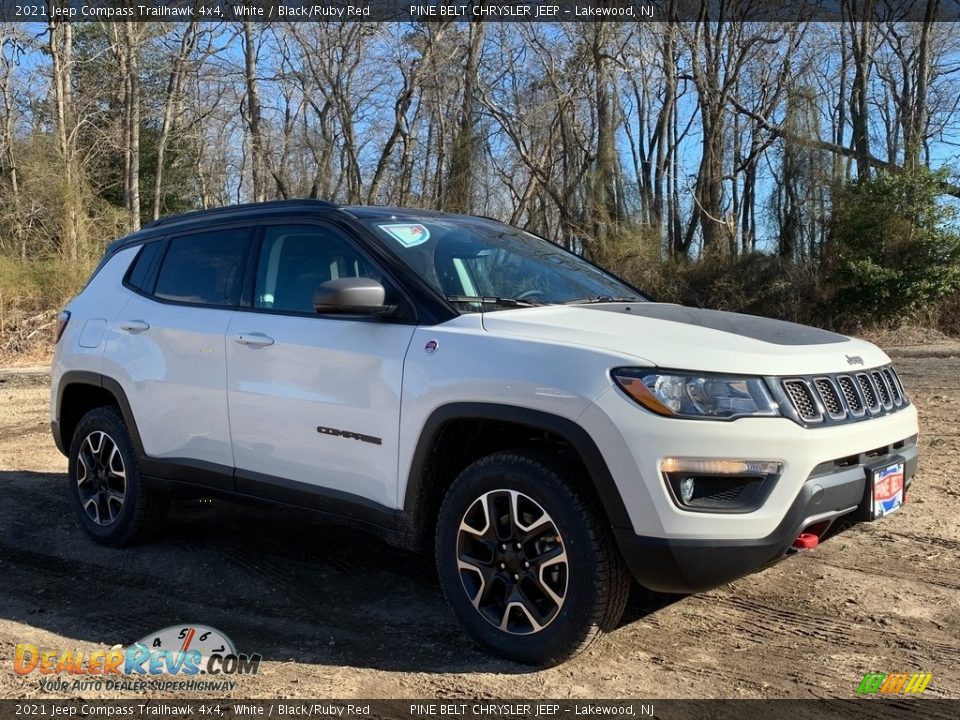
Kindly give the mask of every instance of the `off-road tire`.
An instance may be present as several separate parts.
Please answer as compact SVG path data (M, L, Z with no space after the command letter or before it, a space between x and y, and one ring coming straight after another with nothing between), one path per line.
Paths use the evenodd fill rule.
M146 484L141 476L136 454L125 423L118 409L110 405L93 409L82 418L73 434L68 459L68 492L82 526L89 536L100 544L117 547L125 546L144 541L153 536L162 524L168 508L168 498L162 493ZM99 433L104 433L115 446L121 460L125 478L124 496L121 507L117 509L115 518L104 524L98 523L85 508L78 482L78 472L83 472L80 457L81 448L88 437L100 438Z
M571 465L545 453L515 450L497 452L477 460L460 473L446 493L439 512L435 548L440 583L450 607L469 634L484 647L499 655L522 663L546 666L559 664L585 650L604 632L614 629L622 616L629 595L630 577L617 548L602 508L593 494L584 485L589 479L575 477L567 468ZM482 497L495 497L498 490L516 491L538 504L549 516L561 538L568 562L566 573L566 596L550 622L540 629L526 634L515 634L501 629L476 607L466 586L458 566L461 550L461 523ZM492 572L497 573L502 565L495 563Z

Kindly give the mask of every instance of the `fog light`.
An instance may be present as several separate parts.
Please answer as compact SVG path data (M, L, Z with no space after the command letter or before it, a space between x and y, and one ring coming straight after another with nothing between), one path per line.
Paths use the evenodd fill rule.
M776 461L731 459L727 458L665 458L660 461L660 469L675 504L684 510L699 512L751 512L760 506L782 473L783 465Z

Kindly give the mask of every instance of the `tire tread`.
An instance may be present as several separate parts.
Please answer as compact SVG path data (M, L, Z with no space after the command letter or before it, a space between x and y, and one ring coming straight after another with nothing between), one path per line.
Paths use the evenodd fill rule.
M554 457L545 452L519 449L492 453L474 462L463 471L460 476L479 474L505 464L522 467L553 484L564 496L569 508L585 523L584 528L598 554L595 568L597 593L589 620L582 637L574 639L567 647L549 656L537 657L536 664L546 666L557 665L583 652L599 639L601 635L614 629L622 616L628 600L631 584L629 573L622 559L599 501ZM449 511L450 495L449 490L441 506L440 516ZM435 550L439 564L439 543Z
M116 406L101 406L90 411L81 419L74 434L74 443L79 438L85 437L89 430L110 428L110 433L118 443L123 443L128 457L125 470L127 474L128 484L127 495L131 496L129 485L131 478L135 478L140 487L136 493L132 512L122 529L117 527L115 532L104 536L88 533L96 542L113 547L124 547L146 541L155 536L162 525L168 511L168 501L166 497L153 491L144 484L141 476L137 459L124 418ZM71 457L74 450L71 446Z

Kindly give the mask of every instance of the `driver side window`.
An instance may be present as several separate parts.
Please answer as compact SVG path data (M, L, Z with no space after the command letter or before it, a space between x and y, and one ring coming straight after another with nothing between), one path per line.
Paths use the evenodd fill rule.
M364 258L346 238L332 228L309 225L267 226L259 255L253 308L312 314L315 312L313 301L314 292L321 283L340 278L362 277L384 282L383 275Z

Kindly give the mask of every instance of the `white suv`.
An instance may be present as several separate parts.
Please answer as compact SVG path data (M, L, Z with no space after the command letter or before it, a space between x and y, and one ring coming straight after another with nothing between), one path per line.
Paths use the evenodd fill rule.
M901 505L917 466L917 415L885 353L870 344L813 328L768 319L655 303L625 282L541 238L492 220L396 208L344 207L318 201L289 201L230 207L166 218L112 244L90 282L62 313L52 377L51 420L56 445L69 457L69 490L83 527L96 541L126 546L154 529L176 491L242 495L309 508L371 531L406 549L434 548L441 585L455 614L475 639L497 653L530 663L556 664L581 650L622 616L632 576L648 589L691 593L730 581L816 543L839 526L891 513Z

